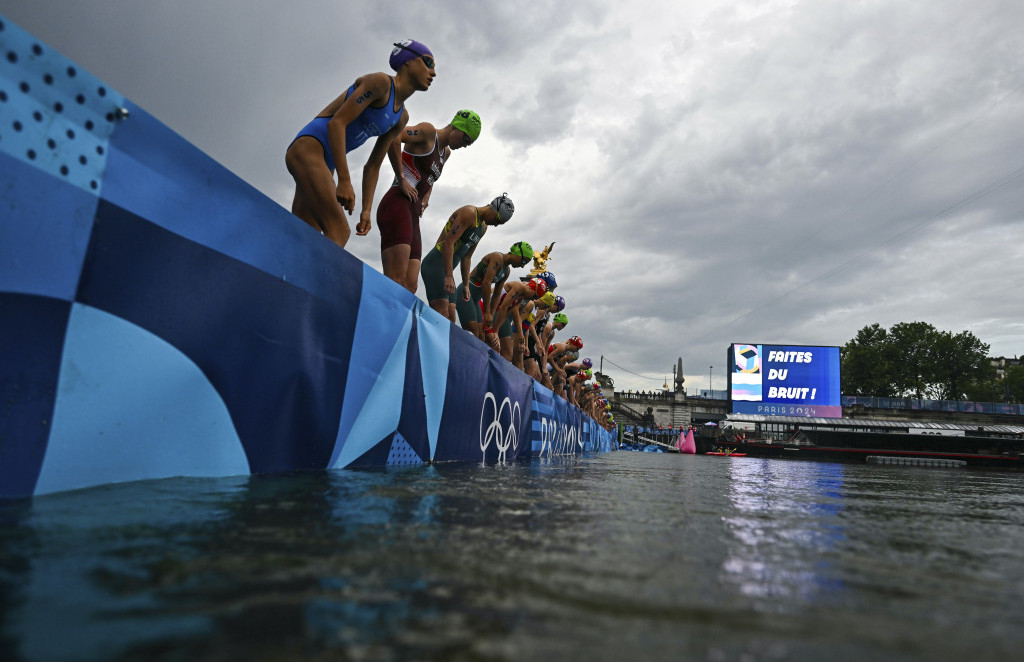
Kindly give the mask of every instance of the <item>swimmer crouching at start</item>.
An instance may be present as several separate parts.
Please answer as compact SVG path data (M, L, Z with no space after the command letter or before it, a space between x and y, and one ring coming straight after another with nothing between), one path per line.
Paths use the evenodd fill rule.
M460 268L463 286L458 294L467 302L470 298L468 284L473 252L489 227L502 225L510 219L514 212L514 204L504 193L485 206L466 205L453 212L433 247L423 259L421 270L427 299L430 306L454 323L456 319L455 303L457 295L453 271L457 264Z
M511 268L523 268L533 257L533 248L528 242L521 241L512 245L507 253L496 251L485 255L473 269L469 277L470 300L466 301L460 298L456 302L456 308L459 320L463 328L472 333L480 340L485 340L484 329L492 326L494 313L499 301L503 286L509 277ZM466 287L464 281L459 288Z
M377 222L381 237L381 259L384 274L413 293L417 291L422 255L422 244L420 230L420 218L427 208L433 187L453 151L474 144L481 132L482 124L478 114L470 110L459 110L448 125L440 129L426 122L406 127L388 150L388 156L395 174L395 181L384 195L377 209Z
M286 151L286 165L296 184L291 212L342 247L346 245L351 232L346 216L354 211L356 200L346 155L372 137L378 137L363 169L361 211L356 234L364 235L369 232L373 199L381 163L390 146L407 124L409 116L403 104L415 91L427 91L435 75L433 54L425 45L412 39L395 44L390 57L390 65L397 73L394 77L382 72L367 74L358 78L349 88L330 103L298 133ZM333 178L337 169L337 184Z

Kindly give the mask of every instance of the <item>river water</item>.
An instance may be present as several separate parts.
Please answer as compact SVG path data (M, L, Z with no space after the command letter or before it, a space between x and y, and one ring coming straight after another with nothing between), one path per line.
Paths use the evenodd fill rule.
M1024 632L1024 475L1018 473L621 452L500 466L458 465L215 479L175 479L115 485L0 505L0 658L4 660L682 660L1019 660Z

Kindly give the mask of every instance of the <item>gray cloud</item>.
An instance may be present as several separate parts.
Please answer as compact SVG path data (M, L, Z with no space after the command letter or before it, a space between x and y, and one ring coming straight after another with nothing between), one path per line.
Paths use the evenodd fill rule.
M772 2L744 5L731 2L655 3L640 14L609 2L366 2L234 3L199 0L13 3L0 1L0 10L121 91L279 203L288 205L293 186L282 164L284 148L301 125L361 73L385 69L391 41L410 36L431 45L439 62L433 88L407 102L414 120L444 124L458 108L473 107L485 120L479 143L456 154L434 192L423 235L432 239L451 210L509 191L518 206L514 221L487 236L495 247L523 238L539 246L556 241L552 262L569 305L570 327L594 355L658 379L657 384L605 367L623 388L654 388L682 354L691 386L706 388L708 365L722 366L730 341L842 345L866 324L922 320L950 330L970 329L1000 355L1024 353L1023 297L1014 285L1024 279L1022 178L1024 95L1022 74L1024 6L1013 0L939 0L927 3ZM379 269L378 241L373 236L350 243L352 253ZM714 386L724 387L724 370L714 369Z

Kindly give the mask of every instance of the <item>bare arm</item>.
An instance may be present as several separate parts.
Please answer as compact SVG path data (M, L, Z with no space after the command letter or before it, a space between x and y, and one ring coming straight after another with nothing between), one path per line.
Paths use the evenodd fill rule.
M531 324L529 332L530 336L533 340L536 347L540 348L541 344L541 339L537 333L536 328L539 323L541 318L539 317Z
M467 206L457 210L451 215L444 231L439 239L439 243L442 243L442 254L445 271L445 279L444 290L449 294L455 293L455 286L453 274L453 256L455 243L463 233L467 229L473 224L470 218L475 218L475 214L470 211L472 207Z
M497 313L496 308L500 299L500 293L505 285L507 280L507 277L494 285L494 292L489 303L485 302L487 306L487 310L491 311L492 316Z
M491 300L491 294L492 282L497 271L497 264L501 262L500 256L496 259L497 253L493 253L486 256L483 260L487 265L481 281L481 300L483 304L483 325L490 326L489 321L493 315L493 303ZM497 286L497 290L500 291L504 283L504 278Z
M522 327L523 321L523 308L521 304L513 307L512 312L514 322L513 333L521 341L523 337Z
M463 258L460 263L460 274L462 279L461 282L463 285L463 293L462 297L464 301L469 301L471 297L469 287L469 280L470 266L476 246L474 246Z
M390 77L383 73L376 73L360 77L356 81L352 93L346 96L328 122L328 140L335 162L338 179L336 197L346 211L350 214L354 211L355 196L347 160L346 127L351 123L375 101L380 98L386 98L390 93Z
M414 187L405 180L402 156L402 140L399 138L392 142L387 151L388 159L397 182L402 193L408 197L410 196L409 190L411 190L411 199L415 199L416 192Z
M563 345L560 349L556 347L555 355L552 364L555 369L564 381L566 378L566 373L564 367L568 359L566 355L566 349Z
M430 188L422 199L421 202L421 214L425 211L428 206L430 197L433 189Z
M496 310L494 316L494 328L497 330L504 322L516 296L514 291L516 283L509 283L504 286L506 296Z
M408 119L408 112L404 110L401 119L392 129L377 138L372 151L363 169L362 188L362 205L359 224L357 226L357 235L366 235L371 227L371 216L373 200L381 165L385 155L403 130Z

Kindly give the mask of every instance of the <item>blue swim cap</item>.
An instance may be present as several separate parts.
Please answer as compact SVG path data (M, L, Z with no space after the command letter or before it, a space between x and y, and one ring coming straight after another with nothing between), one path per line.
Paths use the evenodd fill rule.
M429 48L420 42L411 39L407 39L400 42L395 43L389 61L391 68L397 72L404 64L421 56L425 55L433 57L433 55Z

